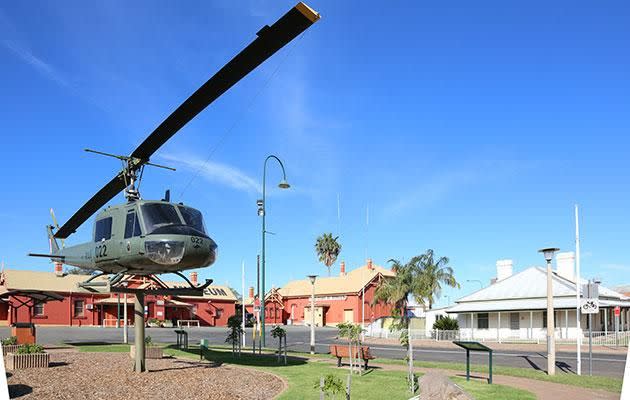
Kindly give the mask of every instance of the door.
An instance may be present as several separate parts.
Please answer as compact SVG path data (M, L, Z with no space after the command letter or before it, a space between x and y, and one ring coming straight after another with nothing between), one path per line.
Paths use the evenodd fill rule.
M354 322L354 311L351 309L345 309L344 312L344 322Z

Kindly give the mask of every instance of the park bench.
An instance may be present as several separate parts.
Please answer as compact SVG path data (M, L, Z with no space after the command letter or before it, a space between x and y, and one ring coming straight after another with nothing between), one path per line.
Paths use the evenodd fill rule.
M348 346L340 345L330 345L330 354L337 358L337 366L341 367L342 362L342 358L349 358L349 351ZM360 346L360 357L364 363L364 370L368 370L368 364L369 360L376 358L372 355L371 356L370 348L366 346ZM353 347L354 355L355 360L357 355L356 351L356 347Z

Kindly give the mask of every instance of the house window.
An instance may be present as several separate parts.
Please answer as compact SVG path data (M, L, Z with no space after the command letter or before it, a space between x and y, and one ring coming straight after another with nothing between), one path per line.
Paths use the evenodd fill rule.
M33 315L36 316L43 316L44 314L44 304L42 303L37 303L33 308Z
M223 309L219 308L216 311L216 318L220 318L221 317L223 313Z
M107 217L96 221L94 235L94 242L98 242L102 240L108 240L111 238L112 228L112 217Z
M477 328L480 329L488 329L489 327L489 320L488 313L481 313L477 314Z
M74 317L82 317L84 314L84 300L76 300L74 303Z
M510 313L510 329L513 330L519 330L520 328L520 314L518 313Z

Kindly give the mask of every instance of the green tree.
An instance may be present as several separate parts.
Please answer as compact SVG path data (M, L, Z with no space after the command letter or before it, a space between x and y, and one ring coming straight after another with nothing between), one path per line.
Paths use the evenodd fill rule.
M401 345L407 348L407 356L409 367L408 375L411 391L415 390L413 367L413 353L409 317L406 311L408 301L412 296L418 304L431 308L435 298L441 293L442 283L455 288L460 286L455 279L452 268L448 266L448 257L442 257L435 261L434 251L430 249L423 254L414 257L408 262L404 264L398 260L390 259L391 269L396 273L395 277L381 281L375 293L373 304L380 301L394 305L392 314L395 320L390 329L401 331Z
M331 268L337 259L342 247L338 241L338 237L333 237L331 233L325 233L317 238L315 245L316 253L320 262L324 263L328 269L328 275L331 276Z
M229 327L228 335L225 341L232 344L232 352L234 356L238 349L238 354L240 357L241 347L241 342L243 331L241 323L242 323L240 316L234 315L229 317L227 323L228 329Z
M449 257L440 257L436 260L433 249L428 249L424 254L419 257L419 263L421 286L424 293L424 297L428 303L429 309L431 309L436 298L440 296L442 289L442 284L455 288L461 287L456 280L453 273L453 269L448 265L449 261Z
M282 343L283 339L286 335L286 330L279 326L275 326L271 331L271 336L278 339L278 352L277 359L279 363L280 359L282 352Z
M348 344L350 365L350 372L352 373L354 370L354 364L360 366L359 358L360 356L361 335L364 331L360 325L349 322L345 322L337 325L338 331L339 329L338 335L340 338L344 338L348 340ZM353 345L356 351L353 354ZM360 372L360 367L357 371Z

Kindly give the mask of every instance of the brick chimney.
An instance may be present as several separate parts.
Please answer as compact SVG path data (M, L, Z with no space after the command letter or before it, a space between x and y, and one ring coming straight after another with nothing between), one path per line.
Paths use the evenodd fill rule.
M249 288L249 298L253 299L254 297L254 287L252 286L250 287Z
M63 270L63 264L59 262L55 262L54 265L54 271L56 276L61 277L64 275Z
M367 266L369 270L374 270L373 263L371 258L368 258L366 262L367 262Z
M198 282L198 273L196 272L191 272L190 275L190 280L192 284L196 286Z
M345 263L344 261L341 261L340 266L340 276L346 276Z

